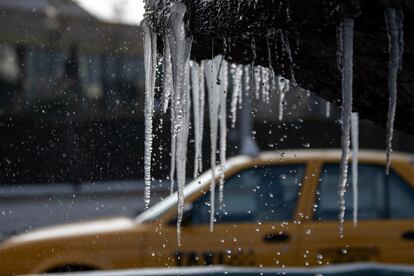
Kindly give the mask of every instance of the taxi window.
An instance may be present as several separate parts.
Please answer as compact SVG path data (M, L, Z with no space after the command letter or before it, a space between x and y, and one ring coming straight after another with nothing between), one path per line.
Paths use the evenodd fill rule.
M224 186L224 194L223 207L219 208L218 202L219 192L216 188L216 223L249 222L284 221L292 219L293 214L296 206L300 184L303 178L305 165L284 165L282 166L270 166L253 168L242 171L226 180ZM210 198L209 192L194 202L192 216L192 224L209 224Z
M411 186L407 183L399 176L395 172L391 171L389 175L385 175L385 166L377 165L360 164L358 168L358 219L363 220L393 218L400 218L413 217L412 212L414 205L414 192ZM338 209L338 196L339 164L326 164L323 167L319 182L319 187L317 191L314 220L337 220L339 212ZM346 207L345 220L352 220L353 207L351 170L348 170L348 176L347 191L345 195Z
M389 216L395 219L414 218L414 190L412 186L406 182L396 174L392 174L389 180L389 199L388 197L389 203Z

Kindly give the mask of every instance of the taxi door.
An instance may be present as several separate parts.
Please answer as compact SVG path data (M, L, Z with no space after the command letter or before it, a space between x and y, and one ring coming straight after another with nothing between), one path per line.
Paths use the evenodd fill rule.
M382 163L374 162L362 162L358 167L359 180L358 220L356 224L353 223L353 211L352 184L347 186L346 199L346 209L344 227L344 235L341 239L339 234L338 209L338 193L339 165L335 163L320 163L319 177L313 183L315 194L314 204L309 209L309 220L303 224L304 228L301 251L303 255L303 264L308 265L316 265L351 262L378 262L414 264L414 185L409 180L407 172L412 172L412 167L403 163L394 162L390 175L385 175L385 168ZM349 173L348 180L352 179Z
M186 205L185 217L183 223L180 247L176 246L176 228L174 218L168 226L163 226L163 234L169 242L162 251L162 259L167 261L169 266L222 265L247 266L288 266L294 264L299 250L300 224L296 223L299 211L301 187L305 178L306 164L289 164L279 165L275 164L248 168L236 172L226 178L224 185L223 201L221 205L219 201L220 196L218 186L215 192L216 203L214 231L210 232L210 192L206 191Z

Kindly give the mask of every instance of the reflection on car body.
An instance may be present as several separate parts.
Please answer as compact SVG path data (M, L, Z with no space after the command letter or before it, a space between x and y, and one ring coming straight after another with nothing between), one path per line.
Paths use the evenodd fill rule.
M384 153L369 151L360 151L359 182L359 221L355 227L352 222L352 184L346 193L345 234L343 238L338 237L338 183L340 150L307 150L282 153L268 152L254 157L240 156L228 159L225 168L224 202L222 206L216 206L214 232L209 232L210 188L211 172L207 172L185 187L186 206L182 226L182 245L178 247L176 227L177 195L173 194L133 219L124 218L46 228L13 237L0 245L0 271L6 275L66 270L69 266L73 269L117 269L139 267L159 267L221 264L243 266L308 266L359 261L414 264L414 169L412 155L397 153L393 155L392 169L390 175L385 175Z

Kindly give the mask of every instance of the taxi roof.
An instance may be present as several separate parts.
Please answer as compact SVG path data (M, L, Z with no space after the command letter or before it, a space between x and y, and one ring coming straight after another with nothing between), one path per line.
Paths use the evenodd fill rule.
M258 161L266 163L277 159L286 161L297 160L340 160L341 156L341 149L303 149L301 150L285 150L261 152L254 156L242 155L232 157L227 160L224 166L224 171L227 172L227 171L244 165L253 163ZM145 211L135 218L135 223L143 223L157 218L170 208L177 204L178 198L177 191L163 200L157 203ZM212 173L211 175L211 169L203 173L196 179L188 183L184 189L184 198L186 198L194 193L210 184ZM358 153L359 160L371 160L385 162L386 156L384 151L374 150L360 150ZM414 163L414 155L406 153L393 152L390 159L393 161L407 162ZM220 171L220 166L218 165L215 169L215 175L219 177Z
M324 160L331 159L335 159L340 160L342 152L341 149L303 149L301 150L290 150L270 151L259 153L255 158L264 161L276 158L283 158L287 160L292 159L298 158L303 159ZM386 156L384 151L376 150L359 150L358 155L359 159L370 160L385 161ZM391 160L396 161L405 161L409 162L414 161L414 156L413 154L398 152L393 152L391 155Z

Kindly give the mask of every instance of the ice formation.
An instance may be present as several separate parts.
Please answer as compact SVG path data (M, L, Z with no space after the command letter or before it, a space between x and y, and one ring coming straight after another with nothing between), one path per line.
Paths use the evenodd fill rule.
M217 146L218 130L219 120L220 122L220 162L224 163L225 155L226 135L225 137L226 129L226 99L225 86L227 82L225 73L226 69L220 68L220 63L223 68L222 60L222 56L216 56L206 64L205 72L208 95L210 128L210 135L211 147L210 151L211 155L210 159L211 163L212 181L210 187L211 192L210 205L210 230L213 231L215 208L215 196L216 174L215 176L216 168L216 158ZM219 185L220 195L220 202L222 199L222 186L224 178L223 164L221 164L221 168ZM227 64L223 67L227 68Z
M163 85L162 104L162 108L164 113L166 113L168 109L168 105L170 100L171 95L173 92L172 66L171 61L171 51L168 38L168 33L164 39L165 46L164 44L163 63L163 70L164 68L163 76Z
M342 121L342 139L341 137L342 155L340 165L339 194L339 233L342 238L343 236L343 227L345 212L345 197L348 169L348 161L350 150L351 112L352 114L352 96L353 74L353 54L354 22L354 18L344 18L342 22L340 36L340 42L342 61L342 113L341 117Z
M220 85L222 86L220 92L219 98L220 102L219 116L220 126L220 136L219 149L220 167L219 190L219 206L221 209L223 202L223 194L225 171L226 152L227 136L227 107L226 109L227 102L228 80L228 66L225 60L222 64L221 70L220 72L222 81Z
M261 67L261 91L262 101L269 105L270 102L270 86L271 76L271 72L269 68Z
M283 119L284 111L285 93L289 91L290 87L290 81L280 76L277 76L275 82L276 80L276 88L279 95L279 109L278 107L279 112L278 117L279 121L282 121Z
M252 66L254 74L253 81L254 79L255 95L256 100L259 99L260 99L260 95L262 79L262 67L260 66L256 67Z
M358 113L353 112L351 116L351 131L352 153L352 180L353 202L353 223L356 227L358 216L358 163L359 141L359 117Z
M326 111L325 115L328 119L329 118L331 113L331 104L328 100L326 103L326 108L325 113Z
M241 108L242 96L242 83L243 69L242 65L231 64L230 73L233 81L232 94L230 110L231 116L231 127L234 128L236 123L237 117L237 107Z
M145 208L148 208L150 203L151 185L151 162L153 133L152 132L153 128L152 123L153 123L154 101L155 80L157 63L156 46L157 48L157 36L151 27L148 19L144 19L141 24L141 27L144 33L144 53L145 59L144 63L145 69L145 108L144 112L145 118L145 139L144 143L145 147L144 158L144 180L145 190L144 192Z
M386 174L389 174L390 163L391 163L390 157L392 150L392 143L395 115L397 104L397 82L398 72L402 65L403 47L404 49L403 36L403 13L392 8L387 8L385 11L385 18L389 44L389 61L388 76L389 98L389 102L387 119L386 152Z
M191 62L191 86L193 101L193 117L194 127L195 145L194 168L194 178L196 178L202 169L202 139L203 135L202 122L201 123L202 118L202 114L200 114L201 110L201 103L203 96L201 96L200 87L200 65L196 62Z
M175 3L171 8L171 12L167 24L168 43L170 48L171 63L173 84L171 104L172 114L172 133L173 137L172 142L172 158L172 162L175 162L175 175L177 180L178 200L177 229L177 234L178 244L180 244L181 230L181 223L183 215L184 203L184 196L183 192L186 179L187 147L189 133L191 96L190 95L190 53L192 41L191 37L187 36L185 29L184 16L186 12L186 8L184 4L180 3ZM174 182L174 172L171 171L172 176L171 181Z
M286 94L295 83L292 53L286 34L281 30L271 30L266 37L268 56L268 67L254 65L256 57L256 45L253 37L251 44L253 61L249 64L228 64L223 56L213 54L211 60L204 60L200 62L190 61L190 54L192 38L188 35L184 19L186 11L185 5L179 1L170 3L163 40L162 64L163 70L161 109L164 114L170 107L171 117L171 165L170 176L172 193L176 180L178 193L177 237L180 244L181 223L183 215L184 203L183 191L186 180L187 146L190 130L194 130L195 149L194 160L194 179L202 172L204 121L205 104L208 99L209 132L211 144L210 157L212 176L210 206L210 229L213 230L216 201L215 196L216 182L219 189L219 197L218 201L220 208L223 201L223 188L225 167L227 126L227 96L229 82L231 83L230 104L230 121L233 128L236 124L238 109L242 109L240 116L243 122L240 126L242 154L256 153L259 149L252 139L249 127L252 113L250 103L251 97L269 103L272 94L278 94L278 120L283 121ZM339 231L342 238L345 212L345 194L348 181L348 162L352 139L353 223L357 224L358 206L358 113L352 113L353 53L354 19L344 18L340 27L338 59L342 75L342 136L341 140L342 154L340 165L339 194ZM152 127L154 108L154 95L157 61L162 59L157 57L157 35L152 31L149 19L144 19L141 25L144 33L145 73L145 152L144 156L145 204L149 207L151 182ZM385 17L389 42L389 67L388 71L389 103L387 126L387 174L389 170L395 112L397 101L397 76L402 62L403 46L403 15L401 11L389 8L385 12ZM281 45L282 55L290 64L288 76L282 76L275 72L272 63L272 50L270 40L271 35ZM326 102L326 117L330 116L331 104ZM190 119L191 103L194 117ZM217 163L217 153L220 157Z

